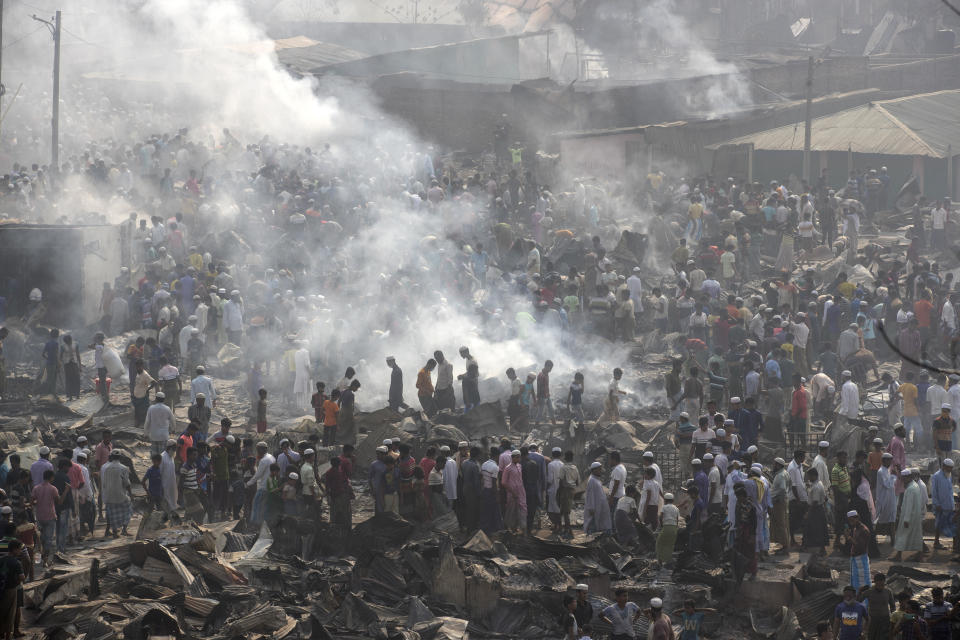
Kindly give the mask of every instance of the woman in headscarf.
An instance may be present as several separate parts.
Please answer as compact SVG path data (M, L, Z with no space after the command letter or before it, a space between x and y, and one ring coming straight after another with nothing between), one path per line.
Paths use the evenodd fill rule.
M68 400L79 398L81 382L80 375L80 359L79 346L74 343L70 335L64 335L62 339L63 343L60 349L60 362L63 372L64 377L65 393Z

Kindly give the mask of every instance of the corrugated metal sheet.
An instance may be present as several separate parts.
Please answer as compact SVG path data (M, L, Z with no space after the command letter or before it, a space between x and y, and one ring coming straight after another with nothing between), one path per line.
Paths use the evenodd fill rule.
M852 151L858 153L946 158L949 146L954 155L960 154L960 129L956 125L956 115L960 110L960 90L950 90L871 103L812 120L811 150L816 151ZM714 149L726 144L753 144L756 150L773 151L802 151L804 142L804 122L797 123L733 139L708 147Z

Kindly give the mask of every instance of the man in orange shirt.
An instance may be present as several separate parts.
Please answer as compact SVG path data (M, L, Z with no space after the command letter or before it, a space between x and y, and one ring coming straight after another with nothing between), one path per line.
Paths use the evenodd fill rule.
M904 381L899 388L902 404L903 413L902 422L907 432L909 441L916 447L922 442L926 444L928 440L923 433L920 417L918 402L918 389L915 383L915 373L907 370L904 374Z
M322 441L322 446L327 447L334 445L336 440L337 419L340 408L337 401L340 395L340 389L334 389L329 398L324 401L323 406L324 419L323 420L324 427Z
M437 364L435 359L431 358L426 363L424 367L419 370L416 381L416 385L419 401L424 411L429 418L437 413L436 403L433 396L434 392L434 386L432 382L431 373Z
M915 317L917 321L923 347L926 348L931 335L931 316L933 308L933 304L930 300L930 293L926 290L922 290L920 299L915 301L913 309Z

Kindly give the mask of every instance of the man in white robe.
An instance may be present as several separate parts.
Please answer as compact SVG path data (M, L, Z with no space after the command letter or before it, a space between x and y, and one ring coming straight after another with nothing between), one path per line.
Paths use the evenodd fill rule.
M922 555L923 542L922 527L922 522L926 507L923 498L923 491L909 469L904 469L901 474L903 481L906 485L903 497L894 546L896 550L894 561L900 562L904 551L917 552L917 556Z
M590 477L587 484L584 507L584 529L585 533L607 532L612 529L611 515L609 505L600 476L602 472L602 465L598 462L593 462L590 468Z

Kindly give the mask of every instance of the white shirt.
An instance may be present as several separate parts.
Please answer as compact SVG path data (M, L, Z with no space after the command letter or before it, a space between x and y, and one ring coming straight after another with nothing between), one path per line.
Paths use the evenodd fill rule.
M492 488L496 486L496 481L499 474L499 467L496 461L492 460L488 460L481 465L482 487L485 488Z
M941 407L943 403L947 402L947 391L941 384L937 383L928 387L926 396L928 401L930 404L930 416L939 416L941 413ZM953 412L951 409L951 416Z
M458 465L454 459L451 457L446 459L446 462L442 470L442 476L444 488L444 493L449 500L457 500L457 494Z
M239 303L229 299L223 306L223 323L226 330L231 331L241 331L243 326L242 307Z
M103 355L104 345L100 344L96 344L94 349L95 361L95 368L100 369L105 368L103 361Z
M672 525L678 525L679 521L679 511L678 507L671 503L668 503L663 506L661 514L662 516L662 523L664 527Z
M817 469L818 474L818 478L824 486L824 489L829 489L830 485L830 480L828 466L826 459L822 455L818 454L814 460L812 466Z
M852 380L848 380L841 387L839 414L849 418L856 418L859 413L860 404L859 391L857 385Z
M945 229L945 224L947 216L947 212L943 207L939 207L932 210L931 214L932 220L932 228L935 229L941 230Z
M191 387L190 400L191 404L196 404L196 393L202 393L206 396L207 406L212 407L216 396L212 379L205 375L199 375L191 381Z
M722 498L721 475L720 470L715 466L711 466L708 476L709 483L712 495L708 497L710 504L720 504Z
M276 458L268 453L263 456L258 464L256 473L245 485L249 487L255 484L258 490L266 490L267 486L267 481L270 476L270 466L276 462Z
M632 275L626 280L626 284L630 292L630 297L634 304L635 312L639 313L643 311L642 299L641 295L642 287L642 281L637 275Z
M622 498L625 494L625 490L627 475L625 466L621 463L619 464L611 471L609 485L608 487L611 493L614 498ZM619 481L619 484L615 493L614 490L615 481Z
M793 323L791 329L794 336L793 344L797 347L802 348L806 348L807 343L810 331L810 329L805 323L801 322L802 323Z
M797 464L796 460L791 460L787 469L789 477L791 481L791 487L796 489L800 501L807 502L807 492L804 483L801 465ZM793 493L791 490L788 499L793 499Z
M956 413L960 414L960 410L953 410L953 407L960 407L960 384L954 383L947 391L947 402L951 404L951 417Z
M150 441L155 442L165 442L170 438L170 434L175 431L176 427L174 415L168 406L161 402L156 402L149 407L145 417L144 428L145 433Z
M659 466L655 463L650 463L649 468L653 469L655 473L655 480L662 486L663 483L661 470Z

